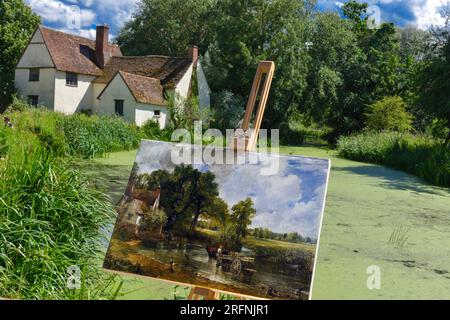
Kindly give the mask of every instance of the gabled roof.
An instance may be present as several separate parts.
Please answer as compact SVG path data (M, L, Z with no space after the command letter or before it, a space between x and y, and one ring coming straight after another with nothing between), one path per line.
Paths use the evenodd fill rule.
M128 72L119 71L120 75L128 87L135 99L139 102L148 104L159 105L163 106L166 104L164 100L164 90L161 84L160 80L153 78L127 73Z
M127 73L159 80L162 86L166 88L173 88L181 79L192 64L192 60L186 57L147 56L138 57L125 56L121 57L113 57L106 65L101 76L94 81L96 83L109 83L119 70Z
M95 55L95 41L82 37L58 31L41 26L39 28L51 57L57 70L90 75L101 76L104 71L98 67ZM111 56L122 56L120 48L116 45L109 44L107 47L107 53Z

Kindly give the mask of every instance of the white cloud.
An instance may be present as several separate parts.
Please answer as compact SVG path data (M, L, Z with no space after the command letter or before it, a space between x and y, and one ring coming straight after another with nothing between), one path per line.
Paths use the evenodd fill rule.
M70 20L74 18L74 15L80 14L81 27L89 26L93 24L96 18L96 13L90 9L86 9L80 8L78 13L77 13L77 9L73 7L73 4L67 4L61 1L47 0L28 0L28 4L32 7L33 11L34 11L42 17L44 24L53 24L61 27L62 28L67 27L68 23L70 24Z
M418 27L422 29L426 29L434 25L441 25L445 22L444 18L440 15L439 10L444 5L448 4L448 0L428 0L423 3L416 3L413 8L416 18L416 23L415 23Z

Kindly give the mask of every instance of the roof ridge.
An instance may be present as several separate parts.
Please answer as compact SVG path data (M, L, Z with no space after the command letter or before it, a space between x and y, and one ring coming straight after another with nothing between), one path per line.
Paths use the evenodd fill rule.
M132 58L130 59L139 58L160 58L177 59L190 59L187 57L174 56L158 55L145 55L141 56L117 56L113 58Z
M93 39L81 36L81 35L74 34L69 32L65 32L60 30L48 27L41 24L40 23L39 28L46 29L50 31L62 34L76 38L77 38L93 42L94 43L95 43L95 39ZM108 40L108 45L111 46L119 47L119 45L118 44L110 43Z

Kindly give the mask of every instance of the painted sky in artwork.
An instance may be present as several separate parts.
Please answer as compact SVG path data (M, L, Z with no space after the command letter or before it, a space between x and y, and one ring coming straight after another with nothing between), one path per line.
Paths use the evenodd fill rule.
M261 162L256 164L230 165L211 165L197 164L193 166L201 171L209 171L214 173L218 184L220 197L227 202L230 208L235 204L250 197L254 202L257 213L253 220L252 227L258 227L269 228L272 232L283 233L297 232L303 236L317 239L319 231L326 190L326 184L329 167L329 160L295 157L277 157L279 161L279 169L275 175L261 175ZM147 173L160 169L173 170L174 166L171 161L171 144L159 142L144 141L141 145L136 161L138 165L138 174Z

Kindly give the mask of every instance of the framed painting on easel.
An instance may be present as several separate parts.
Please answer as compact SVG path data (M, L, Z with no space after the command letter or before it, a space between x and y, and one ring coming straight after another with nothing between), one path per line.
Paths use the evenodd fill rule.
M227 161L205 162L190 161L194 153L204 151L200 146L151 141L142 141L125 193L117 208L118 216L104 263L104 268L114 271L131 273L181 284L249 297L268 299L309 299L330 168L329 160L266 154L262 157L256 152L235 152L231 149L217 148L216 155L222 151L224 158L230 149L234 153L233 164ZM174 155L187 154L186 161L174 160ZM267 166L272 166L275 161L277 170L262 170Z

